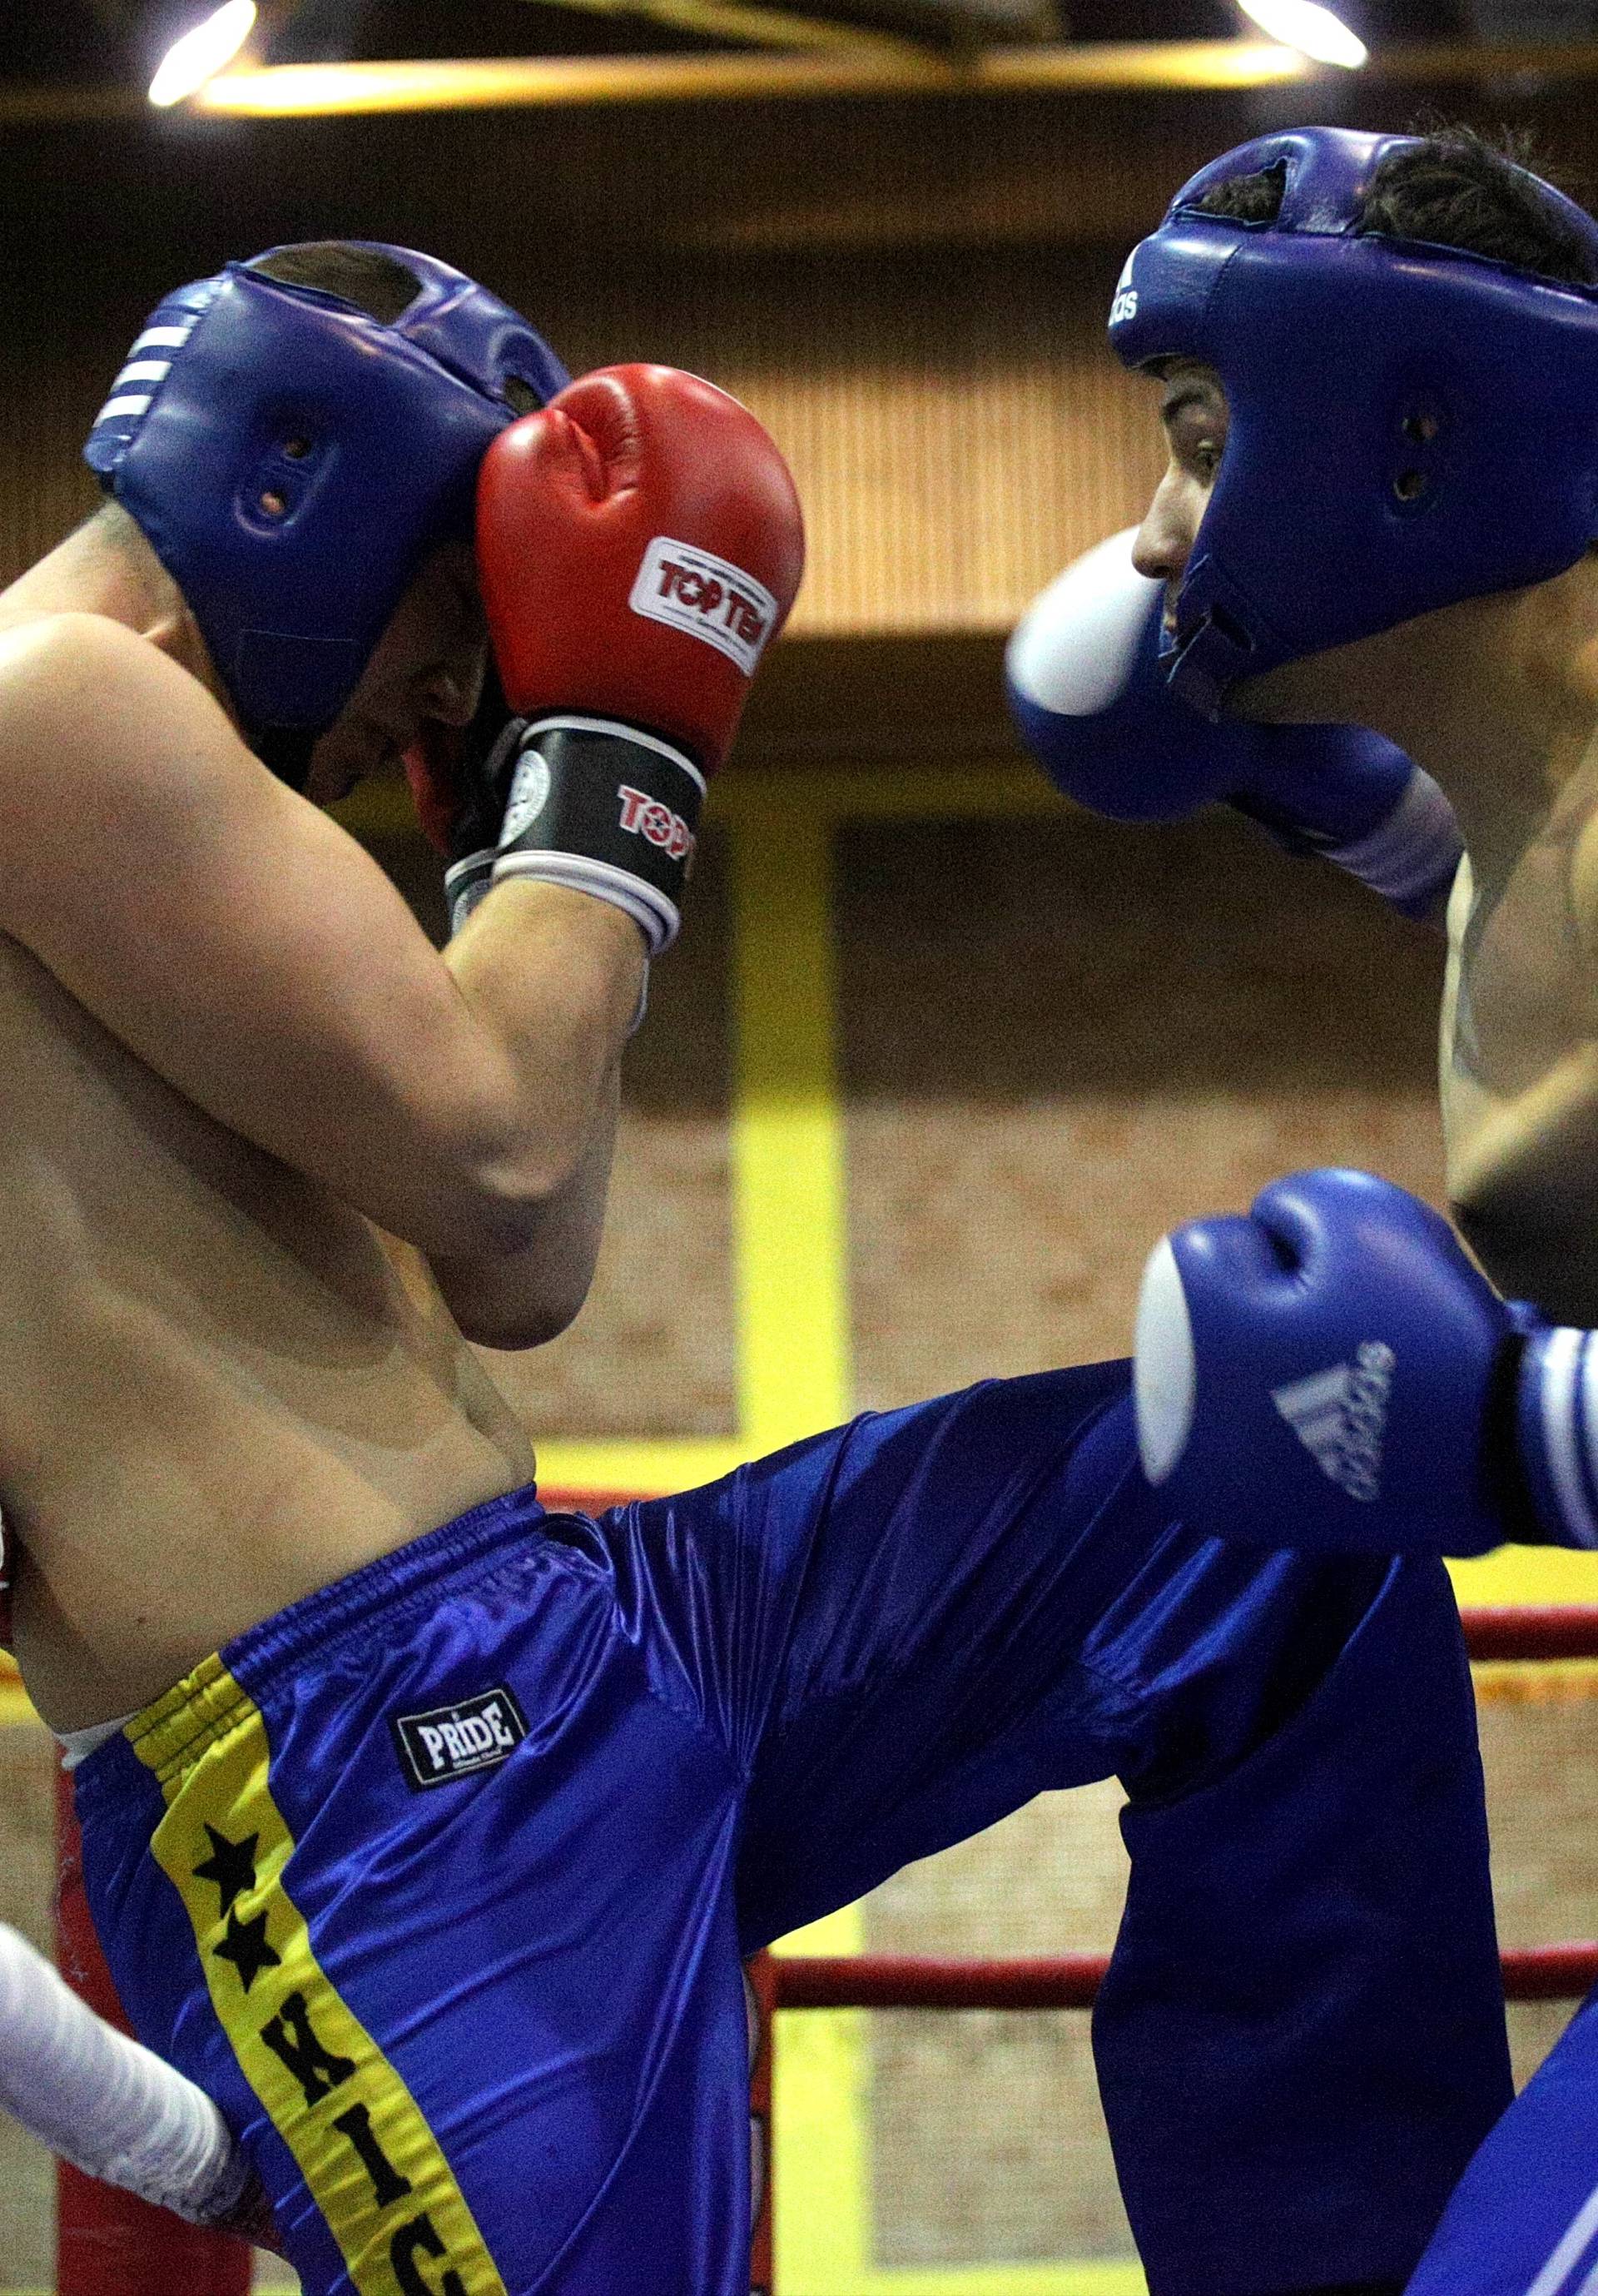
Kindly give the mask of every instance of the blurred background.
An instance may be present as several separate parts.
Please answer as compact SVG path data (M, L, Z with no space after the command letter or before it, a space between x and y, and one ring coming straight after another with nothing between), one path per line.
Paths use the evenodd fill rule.
M693 368L743 398L784 447L808 512L811 573L716 803L682 944L657 970L651 1017L633 1052L611 1225L592 1303L555 1347L494 1365L529 1415L552 1480L598 1489L668 1488L856 1407L898 1403L981 1376L1125 1352L1140 1265L1160 1231L1307 1162L1357 1162L1435 1197L1441 1180L1433 1069L1439 947L1325 868L1288 860L1229 816L1169 829L1115 828L1072 812L1031 775L1005 725L1000 680L1003 639L1033 594L1073 555L1137 516L1160 463L1152 408L1104 348L1103 316L1125 254L1196 165L1256 132L1311 119L1392 129L1437 117L1525 128L1578 197L1598 186L1598 0L1347 0L1336 16L1260 0L1256 22L1230 0L751 0L270 1L233 61L161 107L146 92L171 46L205 17L190 0L43 0L0 17L1 575L9 579L94 504L78 445L143 315L168 287L281 241L353 235L411 244L459 265L527 312L575 370L642 357ZM856 2013L784 2021L778 2058L779 2256L783 2296L1099 2296L1139 2285L1103 2138L1081 2017ZM1041 1802L988 1836L901 1876L818 1940L831 1949L1009 1956L1106 1948L1123 1885L1114 1784ZM1593 1933L1598 1726L1588 1667L1481 1674L1504 1934L1514 1945ZM53 1868L50 1746L14 1693L0 1712L0 1916L45 1936ZM45 2289L53 2267L48 2164L0 2123L0 2291ZM436 924L435 873L395 787L358 792L348 817ZM1474 1600L1598 1600L1590 1559L1507 1554L1462 1583ZM1523 2072L1567 2013L1553 2006L1514 2013Z

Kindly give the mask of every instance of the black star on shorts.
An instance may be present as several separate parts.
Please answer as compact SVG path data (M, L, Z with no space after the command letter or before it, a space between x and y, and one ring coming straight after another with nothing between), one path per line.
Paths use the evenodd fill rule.
M238 1842L230 1841L208 1823L205 1829L212 1848L213 1857L193 1869L193 1877L216 1882L220 1891L219 1915L228 1915L239 1895L255 1887L255 1864L259 1838L258 1832Z
M267 1915L264 1912L242 1922L230 1910L225 1939L214 1948L215 1956L234 1964L247 1995L255 1979L266 1968L281 1965L281 1956L265 1941Z

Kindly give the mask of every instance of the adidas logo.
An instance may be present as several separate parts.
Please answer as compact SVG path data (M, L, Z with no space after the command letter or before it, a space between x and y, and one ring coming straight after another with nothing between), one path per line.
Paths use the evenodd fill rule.
M1275 1409L1329 1478L1359 1502L1373 1502L1379 1497L1382 1439L1396 1357L1392 1348L1376 1341L1361 1343L1352 1362L1343 1362L1270 1392Z

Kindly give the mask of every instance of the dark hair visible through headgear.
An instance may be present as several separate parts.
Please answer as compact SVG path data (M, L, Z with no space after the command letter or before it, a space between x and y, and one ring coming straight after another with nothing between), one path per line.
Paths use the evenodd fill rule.
M286 246L251 261L246 267L283 282L330 293L358 308L386 325L395 324L421 291L422 281L409 266L378 249L337 241L320 241Z
M1598 284L1598 271L1589 250L1543 199L1529 174L1532 163L1524 137L1507 131L1496 145L1464 125L1434 127L1409 147L1391 152L1380 164L1362 203L1359 230L1457 249L1541 276L1578 284ZM1273 223L1280 212L1287 175L1281 162L1215 184L1196 204L1201 211L1246 223Z

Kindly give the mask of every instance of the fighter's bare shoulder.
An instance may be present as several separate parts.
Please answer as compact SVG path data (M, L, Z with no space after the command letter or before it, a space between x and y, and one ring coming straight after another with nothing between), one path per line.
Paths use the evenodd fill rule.
M53 743L82 742L91 750L99 773L117 772L118 736L127 736L129 769L171 753L171 737L206 737L221 750L242 748L225 712L196 678L142 635L106 615L76 610L42 615L0 631L0 759L9 773L43 767L34 743L44 734Z
M0 890L0 926L26 939L42 903L52 908L113 849L127 857L168 839L198 806L221 809L269 780L253 762L226 714L196 677L136 632L102 614L71 611L45 615L0 631L0 835L8 860Z

